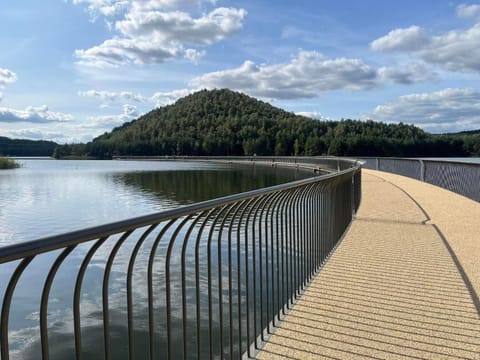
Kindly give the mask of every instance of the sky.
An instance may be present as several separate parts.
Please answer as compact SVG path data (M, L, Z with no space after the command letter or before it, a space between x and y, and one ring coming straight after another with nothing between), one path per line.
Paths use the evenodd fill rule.
M343 118L414 124L432 133L440 133L480 129L480 2L440 0L298 0L294 1L274 0L60 0L0 0L0 136L38 140L43 139L62 143L85 142L147 112L201 89L225 88L240 91L286 110L318 119L339 120Z

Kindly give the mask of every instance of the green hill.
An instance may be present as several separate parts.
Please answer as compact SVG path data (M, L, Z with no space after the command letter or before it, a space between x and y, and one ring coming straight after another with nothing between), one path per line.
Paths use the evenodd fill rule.
M320 121L293 114L238 92L223 89L209 91L203 90L178 100L175 104L158 108L99 137L87 144L61 146L56 149L56 157L68 155L84 155L106 158L116 155L309 155L337 155L360 156L467 156L471 154L465 147L461 136L434 136L412 125L398 124L388 124L370 121L343 120L339 121Z
M19 139L12 139L5 137L0 137L0 155L7 156L52 156L54 150L58 145L57 143L50 141L44 141L42 140L38 141Z

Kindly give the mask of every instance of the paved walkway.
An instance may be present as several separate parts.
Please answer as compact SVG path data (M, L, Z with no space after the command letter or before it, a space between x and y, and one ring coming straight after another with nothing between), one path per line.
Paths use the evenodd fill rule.
M362 176L363 195L361 208L347 235L320 273L259 354L257 359L352 359L356 358L393 359L415 358L420 359L480 359L480 305L476 294L480 294L480 204L433 186L395 175L363 169Z

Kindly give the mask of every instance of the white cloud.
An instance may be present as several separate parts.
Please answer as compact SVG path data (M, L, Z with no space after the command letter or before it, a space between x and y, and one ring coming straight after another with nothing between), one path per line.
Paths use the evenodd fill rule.
M186 51L185 49L185 53L184 57L190 61L195 64L198 64L200 59L204 56L205 56L206 52L204 50L200 51L198 51L194 49L187 49Z
M181 8L189 8L200 5L205 2L215 5L216 0L72 0L73 5L85 5L87 10L91 17L92 21L95 21L99 15L106 17L112 17L131 9L144 10L165 10Z
M159 107L171 104L173 103L177 100L182 97L184 97L194 92L194 90L184 89L179 89L181 90L176 90L169 92L156 92L150 99L150 101L156 104L156 107Z
M480 61L477 60L480 58L480 23L466 30L451 31L443 35L433 37L430 45L419 52L421 58L428 62L439 65L448 70L454 71L471 72L480 72Z
M246 14L245 9L225 8L217 8L199 18L192 18L188 13L177 11L171 12L149 11L134 11L127 13L124 20L116 22L116 29L125 36L131 38L145 38L154 39L159 42L173 42L197 44L211 44L219 41L233 34L242 29L243 25L242 21Z
M321 120L330 120L330 119L323 116L320 112L310 111L298 111L300 112L295 112L296 115L303 116L314 119Z
M480 5L476 4L469 5L465 4L460 4L462 5L457 6L457 16L461 18L466 18L466 19L470 18L475 19L480 19Z
M121 12L127 8L131 5L131 0L72 0L73 5L85 4L87 5L87 9L91 16L94 21L98 15L108 16L113 16Z
M9 70L4 68L0 68L0 86L4 86L4 85L16 82L17 78L16 74L13 72Z
M133 105L128 104L124 104L126 105L123 105L123 111L124 115L131 117L134 117L138 115L137 107Z
M0 107L0 122L21 122L40 123L63 122L74 120L72 115L58 112L54 112L50 111L46 105L37 107L28 107L24 110L18 110Z
M380 77L398 84L411 84L419 82L435 80L438 78L438 75L423 64L414 63L404 67L382 67L378 69L378 73Z
M189 13L178 11L165 12L153 10L147 10L143 7L135 6L125 14L123 20L116 21L115 28L121 36L116 36L105 41L101 44L87 49L76 50L75 55L80 65L89 65L99 67L124 65L129 63L140 64L149 64L160 63L182 56L197 62L206 52L189 48L185 50L185 44L191 44L201 46L210 45L229 37L243 28L243 20L246 15L245 9L225 8L217 8L197 18L193 18ZM151 1L147 3L158 3Z
M423 29L417 26L412 26L408 28L397 29L390 31L387 35L373 41L370 45L371 48L376 51L382 51L401 50L406 51L419 49L429 43L429 38Z
M78 95L82 97L88 97L99 98L103 100L115 101L121 99L130 100L140 102L146 101L146 98L140 94L133 93L128 91L114 92L106 91L88 90L86 91L78 91Z
M173 103L180 98L191 94L197 90L189 89L180 89L166 92L155 92L152 96L148 97L141 94L128 91L109 91L95 90L79 91L78 95L82 97L88 97L97 98L103 101L106 101L100 105L100 108L105 109L110 108L110 104L106 102L110 102L122 100L127 100L145 103L153 103L157 107L168 105ZM137 108L131 105L123 105L123 110L135 109ZM125 111L121 116L126 115L130 115L134 116L139 114L138 113L134 114ZM112 115L109 115L104 118L112 119ZM120 115L113 115L113 117L117 117ZM100 119L101 117L94 117Z
M214 6L217 0L135 0L132 2L132 6L144 10L152 10L159 9L157 10L168 9L187 8L189 7L198 6L205 2L210 3Z
M413 123L432 132L458 131L463 130L480 129L480 92L475 89L456 89L448 88L437 92L413 94L401 96L397 100L377 106L373 111L365 116L377 120L387 122L396 122Z
M251 94L255 96L278 99L312 98L318 96L321 92L340 89L359 90L374 88L377 84L377 71L359 59L340 58L336 59L327 59L318 52L310 51L301 51L289 63L272 65L257 65L250 61L244 62L239 68L209 73L193 79L190 84L197 88L230 88Z
M16 82L17 78L16 74L13 72L9 70L4 68L0 68L0 102L1 102L3 98L3 94L2 90L3 90L6 84L10 84Z
M140 115L138 111L136 106L127 104L122 106L123 112L117 115L111 115L91 116L87 118L89 124L84 124L83 128L97 129L101 129L110 130L114 127L121 125L126 122L131 120L136 117Z
M76 50L75 55L79 60L77 64L85 66L103 67L124 65L128 63L145 64L161 63L179 56L182 49L179 47L166 47L164 43L153 41L137 39L123 39L113 38L105 41L100 45L84 50Z
M437 65L449 71L470 72L480 72L480 63L478 60L480 57L480 23L468 29L464 30L455 30L436 36L427 36L424 30L416 26L413 26L407 29L401 29L393 30L387 35L372 42L371 49L379 51L401 51L410 53L420 58L428 63Z

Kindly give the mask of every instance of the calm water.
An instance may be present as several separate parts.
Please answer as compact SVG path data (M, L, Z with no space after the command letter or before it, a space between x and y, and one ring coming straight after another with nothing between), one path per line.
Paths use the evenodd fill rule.
M109 161L68 161L20 159L23 168L0 172L0 246L160 211L204 200L308 177L311 173L257 166L235 166L204 163ZM38 320L39 316L39 304L44 278L59 252L38 256L22 276L15 291L10 319L10 348L13 359L38 359L40 349ZM72 295L77 272L90 244L85 244L76 248L62 265L53 285L48 308L49 339L52 359L74 358ZM102 293L102 280L106 259L111 252L116 239L112 238L100 247L87 271L82 288L81 303L82 335L85 352L84 357L90 359L103 358ZM125 242L116 257L109 284L110 323L113 358L127 358L125 279L129 257L135 242ZM135 334L138 358L144 358L148 349L147 290L145 265L148 261L148 251L140 251L134 274ZM155 314L165 314L164 291L165 283L164 262L165 244L160 245L156 259L159 265L154 268L154 283L161 285L155 288ZM202 275L200 279L202 304L206 303L205 293L207 268L205 247L202 247L200 269ZM0 300L5 290L7 280L14 269L13 264L0 265ZM158 316L158 349L165 348L164 316ZM193 278L193 247L188 247L187 254L188 282ZM178 290L180 280L176 272L172 278L172 288ZM188 310L193 314L194 294L188 294ZM151 245L155 237L153 232L145 242L146 250ZM239 288L245 289L245 270L240 268L243 278ZM180 319L174 312L173 328ZM174 294L174 306L178 306L178 293ZM173 340L179 349L180 335ZM244 255L233 252L233 260ZM222 256L226 257L226 249L221 245ZM214 266L212 272L219 272ZM207 347L204 343L202 353Z
M312 175L309 173L255 166L238 166L192 162L102 161L61 161L45 159L18 159L23 168L0 171L0 246L124 219L156 212L200 201L286 182Z

